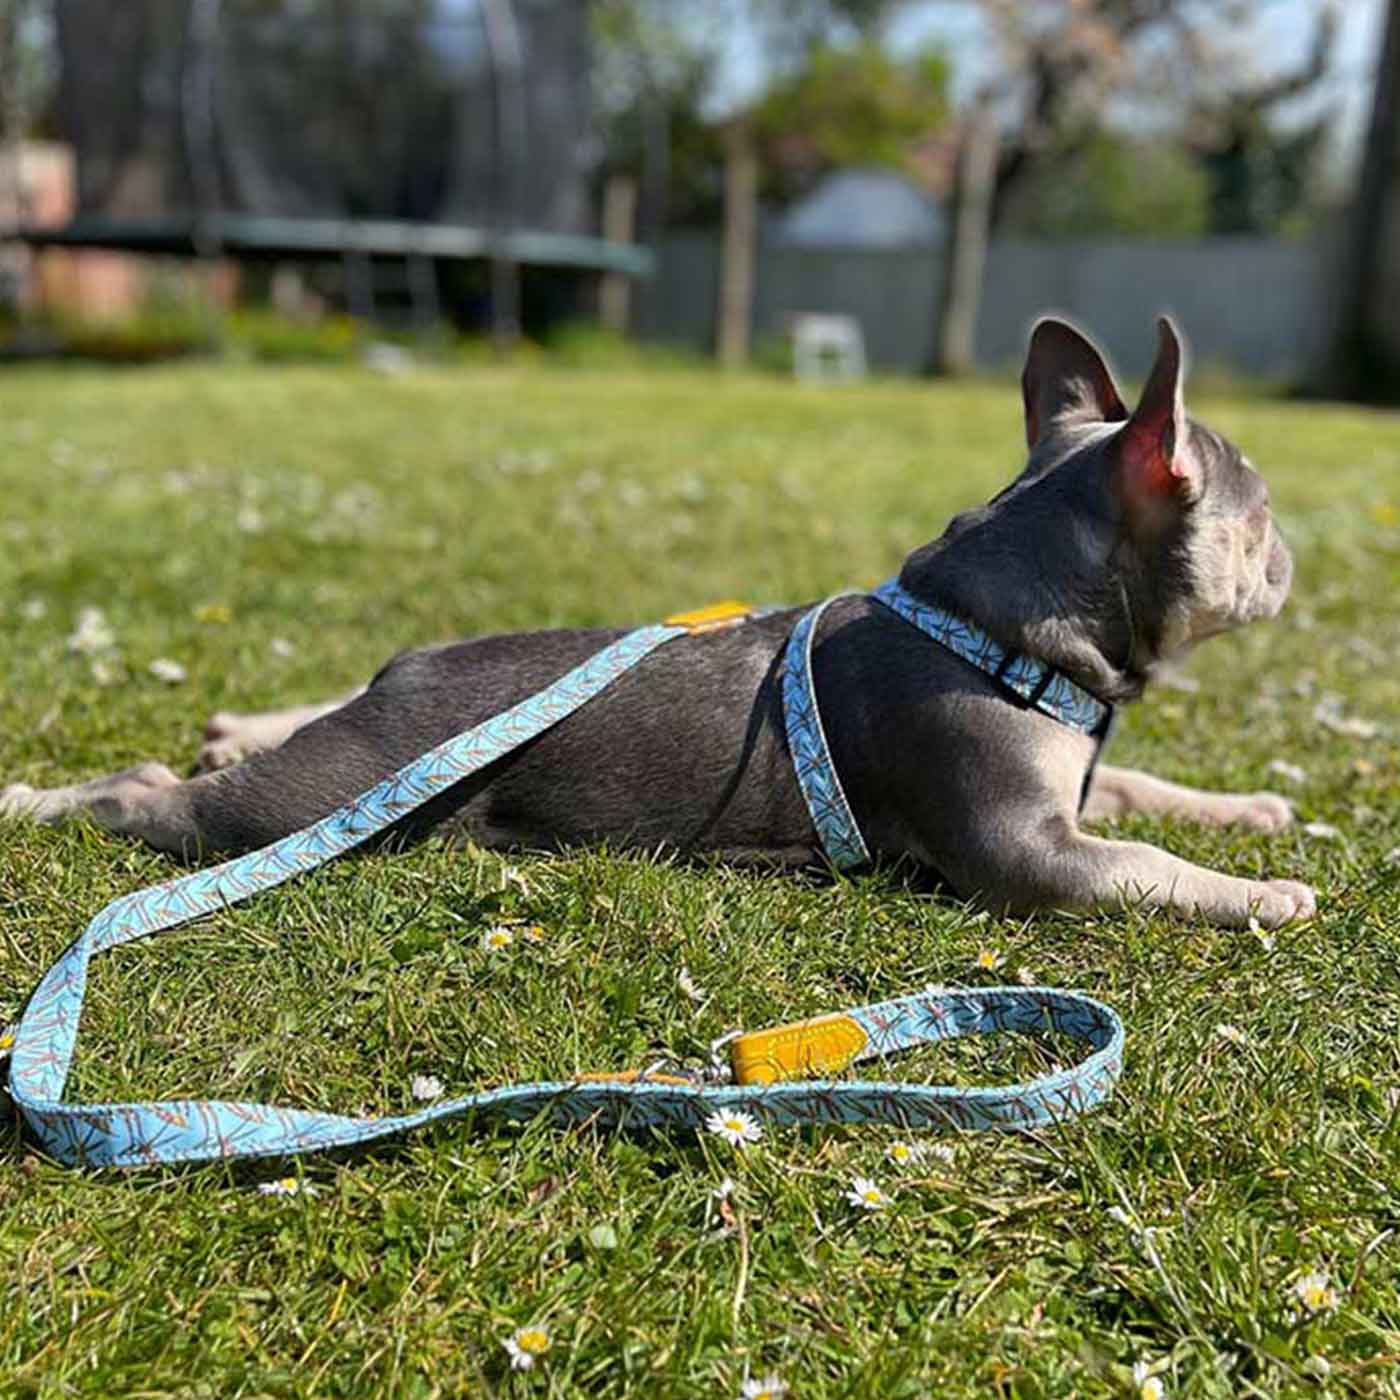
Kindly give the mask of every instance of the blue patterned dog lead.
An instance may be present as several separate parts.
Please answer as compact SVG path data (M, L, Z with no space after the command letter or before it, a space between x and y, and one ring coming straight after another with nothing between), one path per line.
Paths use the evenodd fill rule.
M659 647L675 638L744 620L744 609L710 609L630 632L531 698L433 749L316 824L254 852L119 898L103 909L41 979L12 1034L8 1093L41 1147L62 1163L99 1167L290 1155L370 1142L431 1123L480 1113L520 1121L545 1113L553 1123L700 1128L712 1114L746 1111L780 1124L880 1122L947 1129L1029 1128L1053 1124L1093 1107L1110 1092L1121 1070L1124 1032L1114 1011L1081 993L1036 987L928 991L813 1020L741 1035L730 1045L735 1084L631 1072L493 1088L394 1117L356 1117L263 1104L198 1100L73 1104L62 1099L74 1055L90 960L98 953L184 925L283 883L361 844L450 786L504 756L565 718ZM1050 1029L1086 1042L1092 1051L1081 1063L1023 1084L973 1089L906 1082L818 1079L782 1083L796 1075L837 1071L854 1062L968 1034Z
M867 846L844 792L822 726L811 661L815 633L826 609L838 599L855 595L847 593L832 596L805 614L789 640L784 658L782 697L789 748L799 786L823 848L832 866L841 871L863 864L870 858ZM1113 709L1051 666L1021 654L1006 651L984 632L943 609L918 600L892 578L869 595L947 649L988 674L1032 706L1071 728L1101 739L1112 718Z

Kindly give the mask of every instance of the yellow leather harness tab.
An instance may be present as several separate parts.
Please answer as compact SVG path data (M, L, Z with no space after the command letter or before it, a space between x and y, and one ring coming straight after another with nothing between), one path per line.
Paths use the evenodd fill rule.
M739 624L748 618L754 611L752 605L733 599L718 602L704 607L674 614L664 619L664 626L682 626L692 633L718 630Z
M730 1044L732 1070L737 1085L766 1084L812 1075L836 1072L850 1064L866 1047L868 1036L857 1021L844 1013L835 1013L802 1021L742 1034Z

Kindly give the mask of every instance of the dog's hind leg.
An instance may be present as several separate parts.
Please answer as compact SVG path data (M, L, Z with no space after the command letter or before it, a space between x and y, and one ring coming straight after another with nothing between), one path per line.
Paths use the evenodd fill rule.
M331 701L254 714L217 712L208 721L204 730L204 741L196 760L197 772L210 772L230 767L257 753L280 746L294 733L308 724L344 706L363 692L362 688Z
M0 791L0 816L52 825L82 814L113 833L137 837L158 849L180 855L194 855L200 845L185 790L191 785L183 782L166 766L151 762L82 784L50 789L37 789L25 784L10 785Z
M1095 822L1133 813L1172 818L1213 826L1232 825L1268 832L1282 830L1293 822L1292 807L1284 797L1270 792L1240 793L1215 793L1181 786L1138 771L1101 765L1096 769L1080 819Z

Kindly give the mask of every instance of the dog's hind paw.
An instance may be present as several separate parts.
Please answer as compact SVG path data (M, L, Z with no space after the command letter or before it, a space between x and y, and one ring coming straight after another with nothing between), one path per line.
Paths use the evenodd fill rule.
M1289 800L1281 795L1269 792L1258 792L1233 796L1230 807L1221 815L1224 823L1264 832L1276 832L1284 830L1292 824L1294 819L1293 807Z
M234 766L258 750L258 745L248 746L237 736L226 736L207 740L199 749L196 760L196 770L201 773L213 772Z
M202 745L196 759L196 770L201 773L217 771L234 766L251 756L282 743L289 731L286 726L278 723L279 715L260 716L218 712L211 717L205 726Z
M33 817L41 801L41 796L28 784L16 783L0 789L0 818L20 819Z

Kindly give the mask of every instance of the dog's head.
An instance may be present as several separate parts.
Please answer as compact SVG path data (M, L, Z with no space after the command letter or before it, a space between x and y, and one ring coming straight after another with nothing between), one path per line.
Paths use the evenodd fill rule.
M1180 340L1170 320L1160 319L1157 358L1136 408L1129 414L1102 356L1084 336L1063 321L1044 320L1035 327L1022 380L1030 463L1023 477L1074 465L1087 445L1108 471L1095 473L1106 483L1122 527L1122 561L1148 576L1143 582L1169 581L1168 596L1142 600L1152 614L1141 621L1152 630L1157 655L1168 655L1232 627L1277 614L1287 597L1292 571L1291 558L1271 516L1267 485L1240 451L1224 437L1186 415L1183 400L1184 363Z
M1101 354L1081 333L1063 321L1046 319L1034 328L1022 380L1029 461L1020 476L986 506L958 515L939 541L910 557L905 576L958 610L960 602L999 639L1061 665L1110 699L1136 694L1155 663L1234 626L1277 614L1288 596L1292 561L1271 515L1267 485L1234 445L1184 412L1182 346L1171 322L1160 320L1157 357L1136 407L1130 413Z

